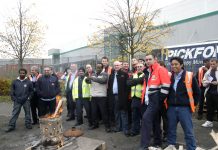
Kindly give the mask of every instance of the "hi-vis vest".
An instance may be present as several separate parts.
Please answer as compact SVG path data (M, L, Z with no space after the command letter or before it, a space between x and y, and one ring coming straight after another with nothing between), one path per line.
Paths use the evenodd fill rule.
M192 84L193 73L191 72L186 71L185 80L185 84L187 91L188 96L189 98L190 108L192 113L195 112L195 108L193 95ZM166 108L168 108L167 104L165 103Z
M87 84L85 81L86 77L85 76L82 82L82 98L90 98L90 84ZM76 78L73 83L72 94L74 100L78 98L79 98L78 95L78 81L79 77L76 77Z
M131 89L131 97L135 97L134 96L141 99L142 95L142 91L143 85L141 84L137 84L136 86L132 86ZM145 74L142 73L139 77L137 73L136 72L133 76L133 80L135 78L139 78L143 76Z
M190 106L191 110L191 112L195 112L195 108L193 95L192 84L193 73L192 72L188 72L187 70L185 77L185 83L189 99Z
M203 74L203 67L200 67L198 71L198 84L200 88L202 86Z

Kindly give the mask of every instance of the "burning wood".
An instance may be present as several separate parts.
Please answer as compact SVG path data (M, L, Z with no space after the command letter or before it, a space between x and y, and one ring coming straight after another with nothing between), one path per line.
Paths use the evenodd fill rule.
M55 112L53 115L53 117L60 116L63 111L62 105L63 101L61 97L59 96L57 96L56 99L56 104L57 104Z

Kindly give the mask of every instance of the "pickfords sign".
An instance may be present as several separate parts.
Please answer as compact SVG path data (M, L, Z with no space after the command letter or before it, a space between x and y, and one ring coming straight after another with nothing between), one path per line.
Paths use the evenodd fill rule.
M166 47L165 51L163 53L163 59L168 67L170 66L170 62L169 62L172 57L181 57L184 61L185 68L188 70L196 72L199 67L203 65L203 60L206 59L214 58L218 58L218 41L213 41L215 42L208 42L196 44L189 45L179 46Z

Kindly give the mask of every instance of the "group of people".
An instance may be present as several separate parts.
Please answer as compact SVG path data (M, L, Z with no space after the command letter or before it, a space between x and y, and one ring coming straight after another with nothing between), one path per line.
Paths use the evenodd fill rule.
M179 57L174 57L170 59L171 71L168 71L163 62L157 60L156 54L147 54L144 59L132 59L131 65L132 69L130 71L129 63L117 61L113 62L113 67L109 66L109 59L106 57L102 57L101 62L97 62L95 72L89 63L84 67L77 68L77 64L72 64L66 69L64 74L60 79L65 81L65 91L67 102L67 121L76 120L75 126L83 124L83 108L85 109L88 122L88 129L92 130L99 127L99 122L103 121L106 132L123 132L125 136L135 136L141 134L140 150L157 149L161 149L162 141L167 141L168 145L165 149L167 150L176 149L176 132L178 121L180 123L185 135L186 146L188 150L196 150L196 141L194 136L192 120L192 113L194 113L199 100L198 119L202 119L204 102L206 97L207 111L207 121L201 126L206 127L212 127L214 113L218 105L216 99L218 92L218 62L216 59L204 60L205 65L200 68L196 75L191 72L185 70L183 59ZM38 123L36 112L36 105L39 110L39 117L48 113L54 113L55 97L60 94L60 88L58 78L52 74L51 68L47 67L44 70L44 75L39 74L38 70L32 71L32 75L27 79L25 69L19 70L20 76L12 83L12 99L14 102L14 108L7 132L15 129L15 123L20 111L21 106L23 106L26 114L26 127L31 129L30 107L28 107L31 103L32 116L33 124ZM161 119L163 122L163 134L161 127ZM40 101L36 104L34 99L38 99ZM150 142L153 137L153 143Z
M12 116L9 122L8 128L7 128L6 132L10 132L16 129L16 122L20 113L22 107L23 107L25 114L25 125L27 129L32 129L32 125L38 124L40 122L39 121L38 117L42 117L48 114L52 114L55 112L56 104L56 96L61 95L61 91L59 83L58 78L53 72L53 69L50 67L45 67L44 69L44 73L43 75L39 73L39 68L36 66L32 66L31 69L31 73L28 77L27 74L27 70L23 68L19 69L19 76L12 82L11 89L11 98L13 102L13 107Z

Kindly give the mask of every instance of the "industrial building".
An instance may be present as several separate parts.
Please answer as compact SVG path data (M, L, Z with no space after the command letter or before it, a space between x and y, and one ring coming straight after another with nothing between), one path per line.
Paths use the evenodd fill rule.
M202 64L202 60L206 58L217 57L218 33L217 26L218 28L218 1L214 0L184 0L177 3L168 6L161 9L158 19L155 20L155 25L160 26L162 22L167 22L170 28L171 28L171 32L169 36L163 40L164 45L167 49L167 55L160 58L167 61L173 56L180 56L186 60L190 62L186 64L189 69L195 69ZM108 54L104 48L91 48L85 44L82 46L74 49L68 50L49 50L49 55L53 56L53 61L56 62L56 65L61 64L75 62L73 63L81 62L84 60L95 60L100 58L105 55L108 56ZM186 51L188 51L188 56L185 56ZM199 63L192 63L197 61Z

